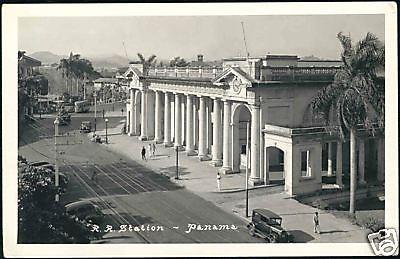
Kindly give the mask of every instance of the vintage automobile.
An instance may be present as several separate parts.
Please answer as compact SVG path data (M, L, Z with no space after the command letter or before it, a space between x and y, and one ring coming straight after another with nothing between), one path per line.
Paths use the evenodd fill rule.
M92 127L91 126L91 122L89 121L82 121L80 127L80 132L83 133L87 133L91 132Z
M101 224L104 219L104 215L99 207L88 200L82 200L76 202L70 203L66 205L65 206L66 213L73 215L82 220L86 220L90 223L97 224Z
M294 241L294 237L290 233L283 229L281 225L282 221L281 217L275 213L266 209L254 209L252 213L252 221L246 226L249 230L249 234L252 236L256 236L260 237L264 239L270 243L289 243Z

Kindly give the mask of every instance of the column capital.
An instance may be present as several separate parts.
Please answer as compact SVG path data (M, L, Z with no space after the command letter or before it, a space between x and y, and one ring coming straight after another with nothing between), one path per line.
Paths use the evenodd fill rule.
M260 109L261 108L259 103L255 103L253 104L249 104L252 109Z

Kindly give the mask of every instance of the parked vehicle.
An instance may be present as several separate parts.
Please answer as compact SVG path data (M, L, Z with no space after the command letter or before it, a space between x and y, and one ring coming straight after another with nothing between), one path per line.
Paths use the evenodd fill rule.
M85 101L76 101L74 105L75 105L74 109L76 113L85 113L89 112L90 107L90 103L88 101L84 100Z
M71 203L65 205L66 212L71 215L75 215L77 217L82 220L85 220L91 223L95 224L99 224L103 221L104 217L104 214L102 213L100 208L92 202L88 200L82 200L84 201L79 201Z
M54 165L46 161L40 161L36 162L32 162L28 164L31 166L32 166L44 168L49 169L53 171L55 171L55 169Z
M83 133L87 133L91 132L92 127L91 126L91 122L89 121L82 121L80 127L80 132Z
M252 236L256 236L260 237L264 239L268 242L273 243L279 242L280 243L289 243L294 241L294 236L282 228L281 223L282 225L282 218L277 214L273 212L266 209L254 209L252 213L252 221L246 226L249 230L249 234Z

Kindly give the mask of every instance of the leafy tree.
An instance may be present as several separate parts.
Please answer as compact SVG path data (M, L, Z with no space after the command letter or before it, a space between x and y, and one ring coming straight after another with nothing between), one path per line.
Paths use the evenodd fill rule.
M173 66L180 67L185 67L189 65L189 64L185 59L178 56L179 57L174 57L170 62L170 66L175 67Z
M137 53L138 56L140 61L143 66L143 75L148 75L148 71L150 67L154 65L156 62L156 55L152 55L147 59L145 59L143 55L141 53Z
M338 32L337 37L343 48L341 56L343 62L343 66L336 74L332 83L317 93L312 102L313 111L323 117L327 124L334 122L329 118L331 112L334 112L336 116L336 123L339 129L340 137L343 138L345 133L350 133L350 213L355 213L355 194L357 178L356 149L356 136L357 126L361 124L368 130L375 131L375 127L374 122L378 122L378 126L384 126L384 85L377 75L377 70L384 68L384 59L385 53L384 46L375 35L369 33L360 41L353 45L350 37Z
M56 193L61 193L61 188L56 188L54 184L54 174L52 171L37 167L33 167L25 164L20 167L18 181L18 243L88 243L97 237L90 231L88 223L70 215L66 214L64 208L59 204L53 201Z

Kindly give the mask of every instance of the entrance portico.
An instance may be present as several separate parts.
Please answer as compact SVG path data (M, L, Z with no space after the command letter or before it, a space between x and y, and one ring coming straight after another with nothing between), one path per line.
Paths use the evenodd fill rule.
M327 176L337 175L337 185L342 186L342 144L336 137L328 141L308 135L303 119L309 104L318 89L328 84L332 80L335 68L314 67L289 68L283 67L265 66L262 60L255 60L249 70L247 60L234 60L225 60L223 68L163 68L149 69L147 76L139 72L136 64L130 67L133 80L130 85L130 101L128 105L129 135L139 135L141 140L162 143L166 146L173 146L191 156L197 156L200 161L208 161L223 174L238 173L245 166L249 167L249 185L269 184L271 170L279 160L284 159L282 168L286 191L291 195L312 192L322 188L322 157L323 143L328 143ZM361 143L359 151L365 157L365 149ZM312 127L321 127L319 122L313 122ZM362 180L365 174L361 169L360 174ZM249 147L246 146L248 134ZM250 130L247 135L247 124ZM360 164L366 162L361 159Z

